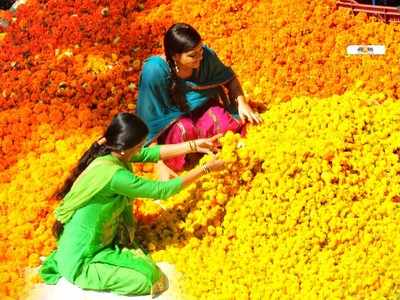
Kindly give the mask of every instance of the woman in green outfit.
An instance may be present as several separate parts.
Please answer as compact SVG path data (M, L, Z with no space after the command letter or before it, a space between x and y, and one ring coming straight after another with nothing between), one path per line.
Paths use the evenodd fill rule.
M55 284L63 277L83 289L113 292L124 295L137 295L158 294L166 289L166 278L148 255L143 252L134 242L135 222L132 213L132 199L139 197L158 199L165 199L175 194L206 172L222 170L224 161L213 159L206 164L190 171L184 176L165 181L154 181L135 176L132 172L130 162L154 162L180 155L196 152L210 153L215 150L214 143L218 136L206 139L199 139L179 144L148 147L143 147L149 129L142 120L132 113L119 113L113 119L102 138L93 144L82 157L71 175L57 194L58 198L63 200L55 212L56 218L53 231L57 238L57 248L45 261L40 270L40 275L47 284Z

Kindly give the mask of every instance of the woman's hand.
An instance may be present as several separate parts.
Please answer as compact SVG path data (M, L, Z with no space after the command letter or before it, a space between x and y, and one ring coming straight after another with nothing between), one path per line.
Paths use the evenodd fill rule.
M192 183L203 175L213 171L220 171L225 169L225 163L223 160L215 159L217 158L213 155L212 159L205 164L190 171L182 177L182 186L185 187Z
M218 151L218 140L222 135L223 134L218 134L208 138L203 138L195 140L194 141L196 147L195 147L198 153L204 153L212 155L216 152Z
M225 162L223 160L217 159L214 156L211 160L206 163L206 165L210 171L221 171L225 169Z
M238 99L238 108L239 116L242 121L243 122L247 121L246 120L253 124L254 123L259 124L261 123L261 119L258 113L253 111L251 107L246 103L244 99Z

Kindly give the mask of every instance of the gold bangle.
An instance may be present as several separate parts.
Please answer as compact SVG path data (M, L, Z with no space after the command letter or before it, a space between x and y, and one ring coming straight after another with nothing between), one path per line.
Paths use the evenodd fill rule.
M190 142L189 140L189 145L191 152L195 153L196 151L197 153L197 146L195 142L196 141L191 140Z
M207 172L205 168L204 167L204 166L205 165L201 166L201 170L203 174L203 175L207 174Z
M190 142L189 140L186 144L188 145L189 149L188 148L188 153L192 152L192 147Z
M203 165L202 166L202 170L204 174L207 174L211 172L210 168L205 164Z
M189 141L191 152L194 152L193 143L193 141Z

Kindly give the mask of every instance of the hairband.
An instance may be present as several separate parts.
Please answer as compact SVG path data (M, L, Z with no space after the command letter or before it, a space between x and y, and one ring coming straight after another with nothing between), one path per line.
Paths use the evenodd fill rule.
M104 145L107 141L105 137L101 137L98 141L97 139L97 144L101 146L102 145Z

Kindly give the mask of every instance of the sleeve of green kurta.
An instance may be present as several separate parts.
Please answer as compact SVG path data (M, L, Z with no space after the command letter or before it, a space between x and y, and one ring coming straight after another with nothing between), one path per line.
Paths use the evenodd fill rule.
M160 145L154 145L156 146L148 147L143 147L139 153L133 156L133 159L132 157L131 162L158 162L160 159Z
M135 175L127 169L119 169L114 175L111 181L111 190L116 193L122 195L126 196L132 199L135 198L142 198L165 199L177 193L181 190L182 186L182 179L179 177L166 181L159 181L146 179Z

